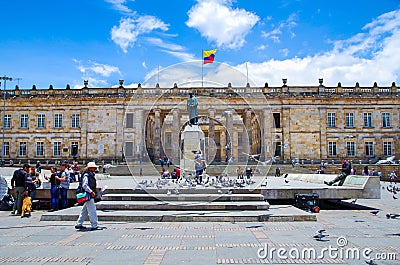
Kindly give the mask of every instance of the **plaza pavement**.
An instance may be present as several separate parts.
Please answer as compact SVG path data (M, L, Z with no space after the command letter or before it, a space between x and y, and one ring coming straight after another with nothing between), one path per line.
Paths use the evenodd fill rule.
M0 263L7 264L120 264L173 265L181 264L200 265L227 264L366 264L362 253L370 248L372 257L382 257L388 260L375 260L376 264L400 264L400 218L386 219L386 213L400 213L399 200L394 200L391 193L382 190L382 199L360 199L352 206L360 206L359 209L350 210L346 209L322 210L317 216L317 221L297 222L257 222L253 223L241 222L165 222L161 223L149 222L134 223L120 222L99 222L108 229L97 231L75 231L73 221L39 221L44 211L34 211L29 219L10 215L8 211L0 211ZM320 241L313 239L315 231L323 228L329 236ZM308 251L316 250L316 258L307 256ZM380 211L376 216L370 213L373 208ZM389 183L380 183L385 189ZM280 255L272 249L280 249ZM339 249L338 242L345 245ZM360 258L356 257L356 252L360 253ZM302 252L307 255L301 258ZM338 248L336 252L333 248Z

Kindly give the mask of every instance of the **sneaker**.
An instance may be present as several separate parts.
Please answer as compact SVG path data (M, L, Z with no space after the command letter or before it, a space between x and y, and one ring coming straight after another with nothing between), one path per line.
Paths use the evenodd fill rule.
M324 184L331 186L333 184L330 182L324 181Z
M75 225L75 229L79 230L86 229L86 227L82 225Z
M91 226L90 231L101 230L106 229L103 227L94 227L96 228L92 227Z

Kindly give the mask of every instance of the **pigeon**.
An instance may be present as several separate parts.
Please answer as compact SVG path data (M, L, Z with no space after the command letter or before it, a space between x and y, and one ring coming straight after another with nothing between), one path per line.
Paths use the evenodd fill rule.
M368 259L370 260L365 260L366 264L373 265L377 265L377 263L372 259Z
M171 191L169 190L167 190L167 195L171 195Z
M374 215L377 215L379 212L379 210L375 210L377 211L371 211L370 213Z
M116 166L110 164L106 164L102 167L106 169L112 168L115 168Z
M318 230L314 235L313 238L317 240L317 241L321 241L324 238L330 235L324 234L326 231L325 229L320 229L322 230Z
M285 179L285 183L289 183L289 181Z
M287 172L284 176L284 178L287 178L288 176Z
M392 218L390 219L397 219L395 218L400 217L400 214L396 214L388 213L387 215L386 213L386 218L388 219Z
M261 184L261 187L267 187L267 181L265 181L265 182Z
M399 199L397 197L393 195L393 199L396 199L394 200Z
M357 200L358 199L354 199L350 202L353 204L355 204Z

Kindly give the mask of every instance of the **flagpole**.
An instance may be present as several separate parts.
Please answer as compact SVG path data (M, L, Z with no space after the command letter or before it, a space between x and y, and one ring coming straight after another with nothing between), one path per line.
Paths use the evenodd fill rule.
M246 73L247 71L246 78L246 86L249 82L248 81L248 70L247 61L246 64Z
M202 82L202 89L203 87L203 74L204 60L204 51L202 48L202 55L201 56L202 60L201 58L202 68L202 75L201 73L202 76L202 80L201 78Z
M159 81L159 76L160 66L158 63L158 67L157 78L157 84L159 84L160 86Z

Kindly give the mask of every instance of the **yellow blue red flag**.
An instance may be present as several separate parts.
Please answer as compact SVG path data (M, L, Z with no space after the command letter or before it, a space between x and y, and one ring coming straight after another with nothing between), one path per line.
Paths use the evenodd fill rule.
M214 49L212 50L204 50L203 52L203 56L204 60L203 64L213 63L214 62L215 54L217 50L218 49Z

